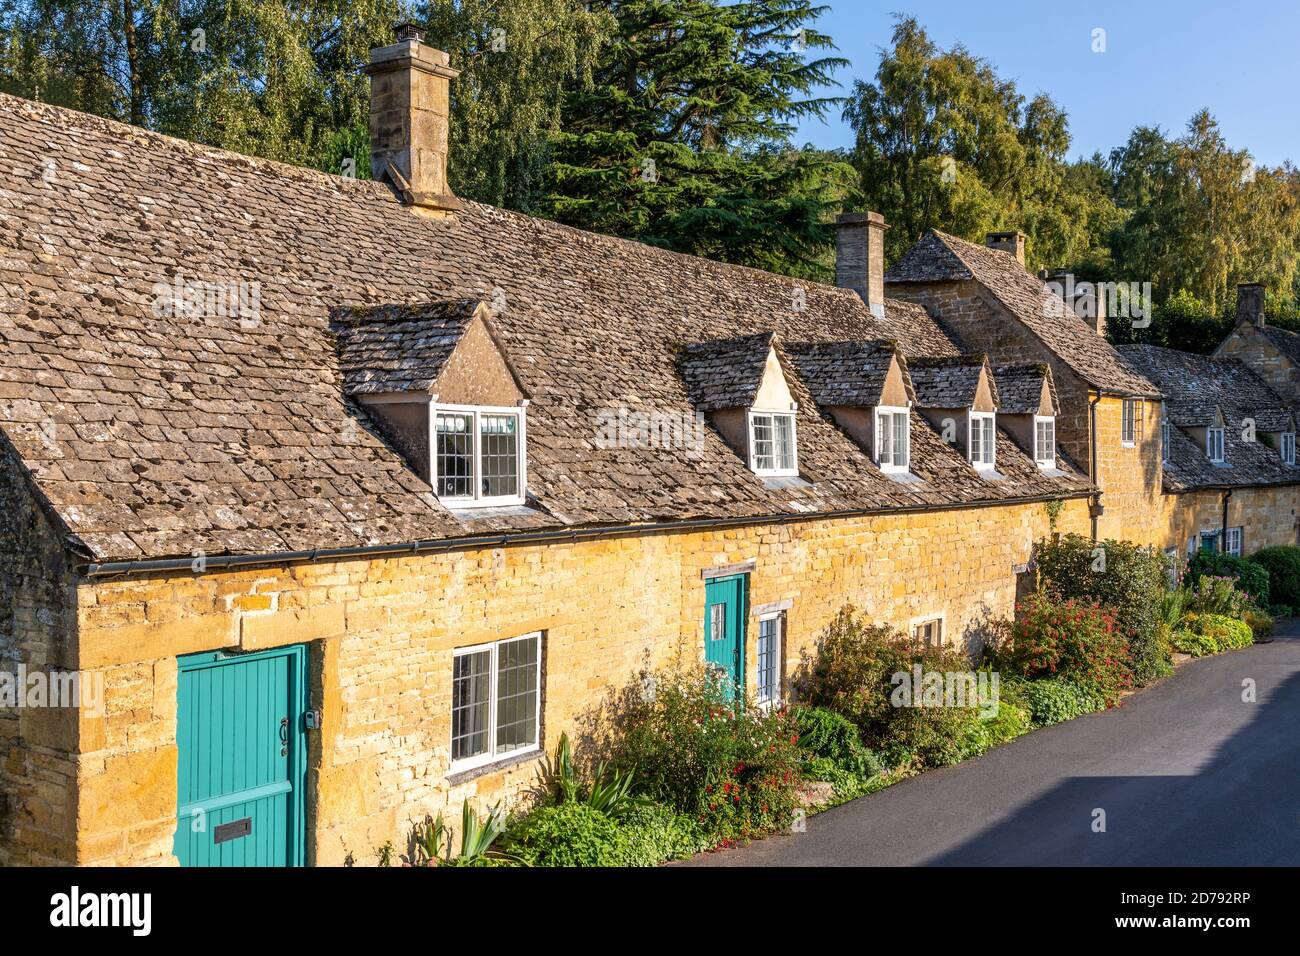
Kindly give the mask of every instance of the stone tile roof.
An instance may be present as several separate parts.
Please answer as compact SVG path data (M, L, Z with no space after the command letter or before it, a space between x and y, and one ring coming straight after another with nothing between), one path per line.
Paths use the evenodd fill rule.
M1261 330L1267 339L1282 353L1298 365L1300 365L1300 334L1289 330L1266 324Z
M1164 469L1164 484L1167 491L1189 490L1200 487L1241 486L1300 482L1300 468L1282 463L1278 450L1262 441L1263 433L1289 430L1294 427L1293 409L1241 361L1226 357L1218 358L1149 345L1120 345L1121 353L1161 388L1165 395L1164 412L1172 426L1170 447ZM1209 461L1204 446L1184 430L1211 426L1221 414L1224 423L1226 464L1217 465ZM1246 441L1248 419L1254 422L1256 441Z
M823 407L874 407L880 404L891 364L897 356L906 391L915 402L915 394L911 381L906 360L897 344L890 341L847 341L816 343L794 343L787 348L793 359L799 374L816 402Z
M476 313L485 304L475 299L456 299L413 306L384 306L372 308L342 310L336 317L340 367L347 395L370 394L430 389Z
M694 417L676 359L685 343L774 332L789 342L895 339L905 351L954 348L920 307L889 301L880 322L853 292L680 255L467 202L453 219L414 216L383 184L346 179L191 144L91 116L0 95L0 440L13 444L72 547L99 561L381 545L529 530L687 519L731 519L970 503L1072 493L1089 487L1080 475L1045 476L1003 436L998 465L1008 479L990 483L918 420L912 462L921 482L904 484L882 476L859 447L818 410L798 381L800 461L808 486L774 488L752 473L713 428L686 447L630 447L600 442L603 417L622 410ZM533 402L528 409L529 507L453 513L444 508L346 395L331 320L341 309L434 303L452 299L491 300L499 339ZM246 283L253 313L197 318L158 306L175 286L205 292Z
M689 344L682 350L681 369L691 401L698 410L707 412L722 409L748 408L753 405L763 378L767 358L775 344L775 333L766 333Z
M1043 383L1046 378L1053 408L1059 409L1054 383L1049 366L1044 363L1030 363L1026 364L999 366L992 371L997 387L999 412L1010 414L1035 414L1041 409Z
M1013 256L932 229L885 273L886 283L924 283L975 279L1068 367L1094 387L1125 395L1157 397L1158 390L1105 340L1063 304L1037 277L1027 271Z
M921 408L969 408L975 404L981 374L987 373L995 407L998 403L998 393L985 354L976 354L952 357L919 357L908 364L916 395L917 405Z

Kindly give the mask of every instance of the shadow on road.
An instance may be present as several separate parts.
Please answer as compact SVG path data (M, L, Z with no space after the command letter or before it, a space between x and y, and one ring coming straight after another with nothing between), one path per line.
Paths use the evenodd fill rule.
M919 863L930 865L1297 865L1300 855L1300 673L1286 679L1257 703L1254 718L1212 750L1201 772L1185 776L1070 777L972 838ZM1207 814L1216 826L1206 826Z

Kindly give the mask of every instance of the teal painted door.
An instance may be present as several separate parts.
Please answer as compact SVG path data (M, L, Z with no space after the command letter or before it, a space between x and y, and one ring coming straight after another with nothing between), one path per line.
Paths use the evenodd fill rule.
M178 824L173 847L182 866L296 866L304 863L305 708L305 646L297 646L238 656L216 652L180 657L178 680Z
M729 577L707 580L704 630L705 660L723 676L723 692L729 700L744 694L745 618L746 585L747 579L743 574Z

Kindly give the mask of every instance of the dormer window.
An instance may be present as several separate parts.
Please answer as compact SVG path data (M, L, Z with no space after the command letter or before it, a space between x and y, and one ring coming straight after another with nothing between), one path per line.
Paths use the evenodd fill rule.
M797 451L794 413L751 412L749 416L750 428L751 469L757 474L765 476L797 476Z
M1280 454L1282 462L1288 465L1295 465L1296 461L1296 434L1293 432L1285 432L1281 434L1280 445Z
M875 460L883 472L906 472L909 465L910 431L910 416L907 408L891 407L878 407L876 413L875 441L876 439Z
M697 411L707 414L716 429L752 472L762 478L798 478L796 418L798 407L791 392L775 334L770 332L734 338L709 341L683 346L679 368L691 400Z
M1035 416L1035 460L1040 467L1047 468L1055 467L1056 463L1055 450L1055 418L1051 416Z
M1225 430L1223 426L1207 428L1206 437L1206 449L1209 460L1215 463L1223 463L1225 459L1224 443L1225 439Z
M524 500L524 445L525 421L523 408L505 408L438 405L435 410L434 425L433 485L439 500L449 507L463 507L522 504Z
M971 412L969 416L969 460L978 470L989 470L995 466L995 414Z
M524 504L526 497L526 420L527 392L492 325L486 302L464 299L427 302L412 305L363 307L337 318L341 369L347 394L365 408L389 444L447 508Z

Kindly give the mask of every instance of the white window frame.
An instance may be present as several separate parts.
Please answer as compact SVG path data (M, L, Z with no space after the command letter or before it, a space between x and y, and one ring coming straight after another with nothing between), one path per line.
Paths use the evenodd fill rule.
M875 406L873 424L875 440L874 459L883 473L906 473L910 467L910 412L907 407L891 406ZM893 419L894 415L902 415L905 423L901 465L897 461L898 456L893 446ZM882 439L881 420L882 416L887 417L889 421L891 454L889 462L882 460Z
M910 624L910 632L914 641L924 641L926 647L946 647L946 641L945 614L932 614L913 619ZM918 631L933 624L937 632L937 642L932 643L924 638Z
M756 666L755 685L755 701L761 708L768 709L779 706L783 698L783 690L782 685L785 643L786 615L784 610L762 614L758 616L759 625L755 632L755 662ZM775 638L772 653L775 659L775 668L772 693L769 697L760 696L762 686L760 681L761 671L757 669L762 659L758 644L762 637L762 625L769 621L775 621Z
M967 438L968 458L973 466L978 470L993 470L996 465L996 450L997 436L996 413L988 412L973 412L968 413L968 434ZM986 450L981 435L981 458L977 461L974 456L975 444L973 440L977 422L982 422L986 420L991 422L989 443Z
M1223 542L1223 553L1237 557L1242 557L1243 527L1238 526L1226 528L1226 535Z
M767 477L792 477L798 475L798 442L796 412L789 411L750 410L748 414L748 430L749 464L751 469L755 474ZM755 419L760 417L771 417L774 421L774 435L775 433L775 418L786 418L790 419L791 435L791 455L792 461L790 467L758 468L755 443Z
M1279 451L1282 462L1287 465L1295 465L1296 461L1296 436L1295 432L1283 432L1280 437L1279 446Z
M1040 468L1055 468L1056 460L1055 416L1046 416L1034 415L1034 436L1033 434L1035 460ZM1046 458L1039 457L1038 429L1040 424L1051 425L1051 442L1049 443L1050 457Z
M1216 463L1222 463L1226 461L1226 428L1221 426L1207 428L1206 435L1206 454L1210 461ZM1217 444L1217 458L1214 450Z
M1125 398L1123 402L1121 412L1121 443L1123 447L1135 447L1141 432L1141 425L1144 420L1144 403L1142 399L1132 398Z
M488 748L484 753L456 760L451 760L449 772L453 774L495 763L499 761L537 752L541 750L541 727L544 651L542 632L538 631L515 637L454 649L453 658L491 651L491 663L489 683ZM497 724L499 657L500 646L521 641L537 641L537 690L535 698L534 724L536 739L534 744L497 753ZM452 751L454 728L454 721L449 721L449 756Z
M429 417L429 447L431 484L436 495L438 486L437 420L440 414L472 415L473 455L473 472L471 478L472 496L438 496L441 503L450 508L469 508L518 505L525 503L527 483L527 430L526 401L517 406L480 406L431 403ZM518 422L517 450L518 468L518 494L512 495L484 496L481 483L482 450L480 417L508 415L516 417Z

